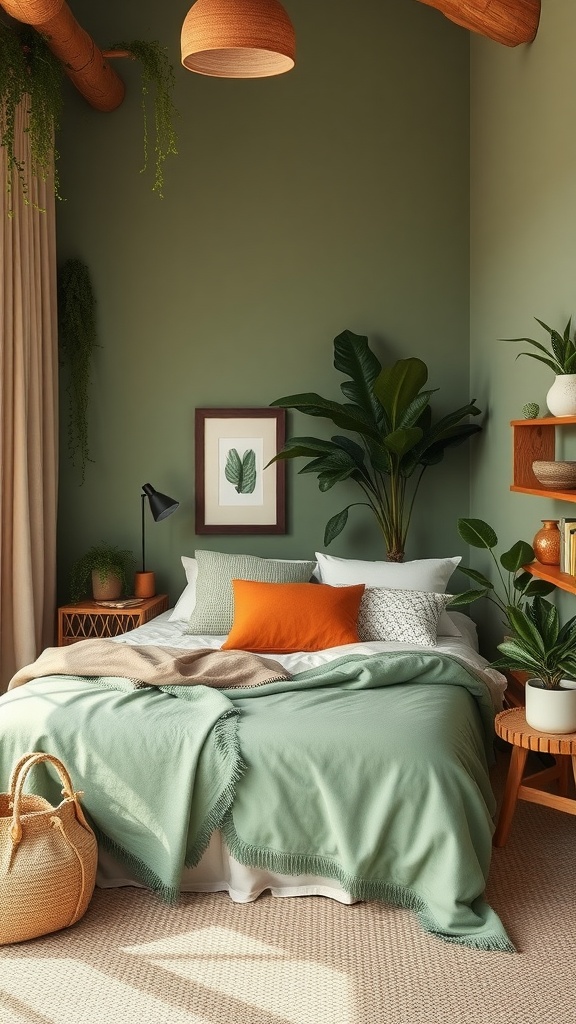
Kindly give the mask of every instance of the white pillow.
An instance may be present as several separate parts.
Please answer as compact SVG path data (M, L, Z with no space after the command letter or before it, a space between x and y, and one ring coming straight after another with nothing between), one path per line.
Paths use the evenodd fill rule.
M198 573L198 565L196 559L188 556L181 556L181 560L185 571L187 581L187 585L181 595L173 609L169 617L169 621L184 621L188 622L196 605L196 584ZM306 560L275 559L270 561L283 562L294 562L301 565ZM313 576L318 572L315 566Z
M358 618L358 635L362 642L383 641L436 647L439 617L450 599L450 595L422 591L378 588L366 588L361 600Z
M168 621L188 621L195 607L196 601L196 582L198 571L198 567L196 559L188 556L181 556L181 560L186 574L187 584L171 613Z
M479 651L479 642L476 624L469 615L455 610L449 609L441 615L438 627L438 635L451 636L455 636L457 632L449 633L443 633L442 628L445 618L459 631L458 635L462 637L475 651Z
M444 593L449 580L461 560L461 556L446 558L418 559L400 563L384 561L373 561L341 558L316 552L315 556L318 563L318 571L321 582L334 586L364 583L366 587L380 587L388 589L414 590L424 592ZM446 613L442 612L438 624L438 633L447 636L458 636L462 635L459 629L450 619Z

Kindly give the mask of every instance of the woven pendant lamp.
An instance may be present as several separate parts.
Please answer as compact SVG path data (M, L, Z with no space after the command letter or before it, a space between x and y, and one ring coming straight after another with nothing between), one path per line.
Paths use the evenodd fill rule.
M211 76L233 78L252 78L276 75L291 70L295 61L295 33L289 18L279 0L196 0L184 21L181 34L182 64L189 70Z

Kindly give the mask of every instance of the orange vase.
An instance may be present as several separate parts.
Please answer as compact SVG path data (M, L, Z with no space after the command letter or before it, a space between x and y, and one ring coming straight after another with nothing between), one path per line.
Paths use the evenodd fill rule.
M542 527L536 534L532 543L536 558L541 564L558 565L560 561L560 533L558 527L558 520L542 520Z

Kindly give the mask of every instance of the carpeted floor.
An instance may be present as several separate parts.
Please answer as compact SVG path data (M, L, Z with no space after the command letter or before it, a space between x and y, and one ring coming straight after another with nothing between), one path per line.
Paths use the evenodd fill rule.
M142 889L97 890L86 917L75 928L32 942L0 949L0 1024L405 1024L546 1024L576 1021L576 817L521 802L507 847L494 852L488 895L519 950L517 954L475 952L425 935L412 913L373 903L346 907L325 898L275 899L266 894L253 904L237 906L224 894L182 896L177 908L168 908ZM502 768L494 784L501 787Z

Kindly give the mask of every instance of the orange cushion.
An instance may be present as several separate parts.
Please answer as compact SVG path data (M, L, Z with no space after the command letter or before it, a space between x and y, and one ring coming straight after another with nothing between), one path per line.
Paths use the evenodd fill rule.
M364 585L334 587L324 584L298 583L266 583L243 580L233 580L234 604L234 615L232 628L222 648L273 653L320 650L345 644L358 643L357 621L360 602L365 589Z

